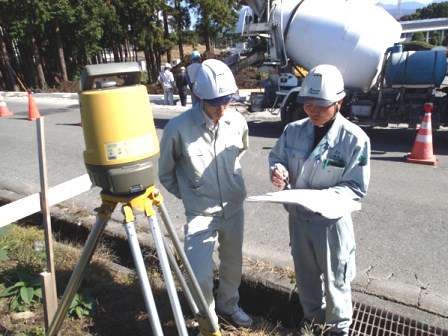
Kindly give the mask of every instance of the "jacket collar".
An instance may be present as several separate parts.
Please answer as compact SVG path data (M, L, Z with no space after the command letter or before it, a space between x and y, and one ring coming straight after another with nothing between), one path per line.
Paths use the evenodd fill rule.
M333 147L339 134L340 129L343 122L343 116L338 112L332 125L325 136L322 138L321 142L323 141L327 142L330 147ZM308 119L308 121L306 129L306 135L308 139L312 139L314 135L314 126L310 119Z
M203 110L203 106L201 102L197 104L192 107L191 112L192 113L194 122L199 126L201 126L206 125L206 121ZM229 111L226 111L223 116L219 121L219 124L222 125L223 123L227 124L231 124L231 119Z
M331 148L334 146L340 131L341 126L343 122L343 116L338 112L332 126L331 127L327 133L325 137L325 138Z

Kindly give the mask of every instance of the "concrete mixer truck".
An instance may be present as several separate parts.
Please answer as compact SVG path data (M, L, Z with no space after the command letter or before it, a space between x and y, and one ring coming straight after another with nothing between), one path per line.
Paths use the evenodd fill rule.
M302 107L295 101L300 88L300 77L297 73L297 66L301 69L309 69L319 64L332 64L338 67L343 75L348 93L342 112L348 118L361 124L373 126L385 126L391 123L406 123L411 127L415 127L421 116L424 102L434 102L433 122L436 127L447 122L447 96L441 87L447 71L446 49L442 48L435 50L408 50L400 44L402 28L400 24L381 7L368 0L245 0L245 6L241 9L236 31L241 35L248 45L246 51L247 57L239 56L239 61L255 60L260 68L273 75L266 82L276 81L278 85L269 85L262 97L252 96L251 102L254 110L257 104L267 107L279 107L281 116L281 120L285 123L304 117ZM274 94L269 94L268 89L274 88Z

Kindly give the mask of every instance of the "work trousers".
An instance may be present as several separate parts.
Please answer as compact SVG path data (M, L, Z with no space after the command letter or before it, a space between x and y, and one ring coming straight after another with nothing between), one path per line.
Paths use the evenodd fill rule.
M167 105L174 105L173 88L164 88L164 104Z
M187 223L184 228L185 234L185 249L187 256L203 292L211 313L217 322L217 317L215 311L215 304L213 294L213 278L214 265L212 256L217 240L219 244L218 250L220 262L219 269L219 286L217 290L217 307L218 311L230 315L238 309L239 294L238 289L240 285L242 272L242 249L244 225L244 212L242 208L229 218L225 219L221 216L187 216Z
M345 217L338 220L325 220L317 221L302 219L291 211L289 219L291 250L294 262L296 278L300 301L304 312L304 318L317 323L325 323L332 326L333 330L347 333L352 320L351 282L355 276L355 245L352 222L350 216Z
M187 94L186 89L178 89L179 96L180 100L182 106L186 106L187 98Z

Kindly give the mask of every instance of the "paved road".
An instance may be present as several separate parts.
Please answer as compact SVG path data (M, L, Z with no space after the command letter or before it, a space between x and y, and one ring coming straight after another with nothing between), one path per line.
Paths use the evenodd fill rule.
M448 131L438 132L434 139L434 148L440 162L437 168L404 163L402 158L411 148L415 133L404 129L372 129L367 131L372 141L372 177L369 193L363 205L363 210L355 214L354 218L357 241L357 259L358 275L354 283L360 290L435 312L448 317L448 222L447 218L448 172ZM8 107L15 113L14 117L0 120L0 190L11 190L26 194L37 191L39 185L34 123L26 121L26 102L24 98L7 98ZM41 114L45 116L50 186L85 173L82 157L83 143L77 100L37 98ZM277 265L292 267L292 263L289 252L286 214L282 206L251 204L246 204L245 255L255 258L267 260ZM262 114L246 115L249 122L251 147L242 162L249 194L254 195L273 190L268 180L266 157L282 130L279 122ZM155 120L159 137L167 121L186 108L153 105ZM90 211L99 204L98 190L93 189L70 203ZM165 192L168 207L176 225L181 229L184 219L181 203Z

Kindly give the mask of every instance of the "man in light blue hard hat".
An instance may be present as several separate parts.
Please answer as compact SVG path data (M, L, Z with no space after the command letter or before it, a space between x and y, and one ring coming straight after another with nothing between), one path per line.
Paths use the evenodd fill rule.
M339 112L345 94L343 78L338 69L331 65L319 65L311 70L303 81L298 99L303 103L307 118L288 124L269 155L269 162L272 182L279 190L288 187L294 189L327 189L336 195L342 195L358 201L366 195L370 176L370 139L360 128L343 117ZM288 205L290 240L300 300L304 314L304 322L330 325L332 330L325 334L339 336L347 335L352 319L351 282L355 275L355 244L352 220L350 213L338 219L328 219L299 206Z
M190 58L190 65L187 66L187 78L191 93L192 105L194 105L199 102L199 98L195 95L194 90L194 84L196 81L197 73L200 67L201 61L201 54L196 50L195 50L191 53Z
M198 70L193 91L200 99L200 103L196 104L189 110L169 121L165 128L161 142L159 165L159 180L168 191L183 201L187 222L184 228L186 253L216 322L215 303L213 295L213 263L212 254L217 241L220 261L219 274L220 278L216 301L216 310L237 325L247 327L251 326L253 320L238 306L239 298L238 289L241 281L242 269L242 251L244 224L243 200L247 196L240 163L240 159L248 147L248 127L244 117L239 113L229 108L230 101L237 88L234 77L229 67L219 60L210 59L203 62Z

